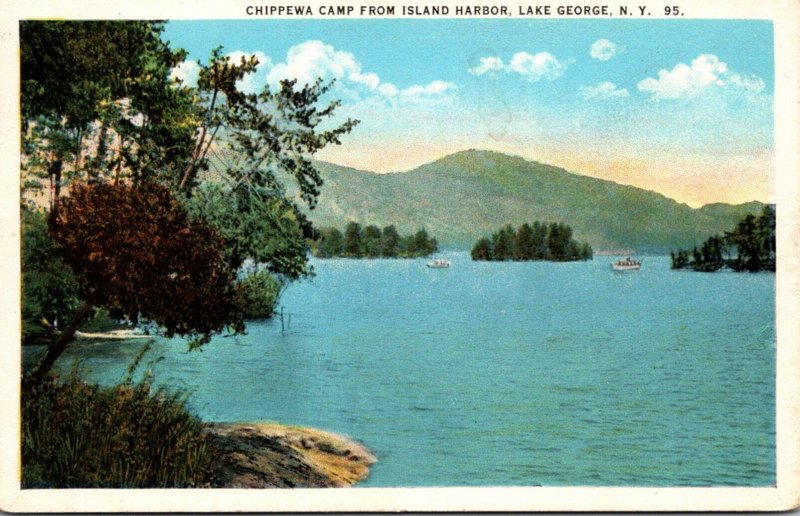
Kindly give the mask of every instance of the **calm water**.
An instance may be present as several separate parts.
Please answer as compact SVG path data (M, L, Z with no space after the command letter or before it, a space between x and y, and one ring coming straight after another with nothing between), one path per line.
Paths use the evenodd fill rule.
M774 275L670 271L667 258L647 258L641 272L613 273L605 256L586 263L474 263L464 254L452 254L453 266L450 270L427 270L423 260L316 260L316 279L291 286L282 301L291 318L291 330L281 335L279 320L251 324L247 336L218 338L200 352L187 353L184 342L158 340L145 362L163 357L154 367L157 382L191 392L190 406L204 419L219 421L271 420L326 429L359 438L380 457L365 486L534 485L775 485L774 380L775 376ZM63 371L79 357L93 380L116 383L142 342L80 345L59 361Z

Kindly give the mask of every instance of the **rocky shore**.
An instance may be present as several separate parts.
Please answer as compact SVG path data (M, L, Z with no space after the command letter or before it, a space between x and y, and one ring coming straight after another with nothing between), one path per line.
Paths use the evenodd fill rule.
M376 462L376 457L362 445L347 437L315 429L287 426L271 423L237 423L231 424L213 423L208 426L215 446L221 451L215 467L215 476L212 487L246 488L340 487L350 487L368 476L370 465Z

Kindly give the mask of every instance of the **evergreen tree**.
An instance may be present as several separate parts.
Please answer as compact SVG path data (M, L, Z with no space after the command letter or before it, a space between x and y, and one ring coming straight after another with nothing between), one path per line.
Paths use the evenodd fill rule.
M381 256L382 252L382 234L380 229L374 225L369 225L365 227L363 235L363 242L364 256L371 258L376 258Z
M519 227L516 236L514 250L514 260L529 260L533 259L535 253L534 244L534 230L529 224L525 223Z
M394 225L390 225L383 228L381 242L381 255L388 258L393 258L398 256L399 252L399 235Z
M699 251L699 259L693 263L693 268L698 271L711 272L718 270L724 266L723 253L724 242L722 238L715 235L704 242Z
M761 270L762 243L757 237L757 232L758 228L756 218L753 214L747 214L737 225L734 230L726 234L727 240L736 246L737 255L732 264L733 269L737 271L748 271L753 272Z
M344 245L344 239L340 230L336 228L326 228L320 231L321 235L317 248L317 253L319 257L326 258L339 256L343 253Z
M401 237L400 242L399 248L400 256L408 258L417 256L416 240L414 236L408 235Z
M472 260L480 261L484 261L491 260L494 255L491 241L487 238L484 237L479 239L471 251L471 256Z
M594 253L588 243L581 244L572 239L572 231L569 226L559 223L545 224L537 221L532 225L524 223L516 231L510 224L505 226L491 236L491 240L487 238L480 239L473 248L471 253L474 260L492 260L497 261L512 260L554 260L558 261L579 260L591 260Z
M554 260L560 261L569 259L570 253L571 228L561 223L551 223L548 233L547 240L548 256Z
M493 236L493 241L492 245L493 249L493 259L499 261L505 261L513 258L515 245L516 234L512 226L509 223Z
M419 256L426 256L436 252L437 245L435 241L430 238L426 230L423 228L418 231L414 236L414 244L415 254Z
M351 220L346 227L344 237L344 255L350 257L361 257L363 253L362 238L362 230L360 224L359 224Z
M536 221L533 226L533 236L532 247L533 245L532 259L542 260L547 257L547 237L548 229L546 224Z
M756 229L758 238L761 242L761 261L763 269L775 271L776 267L776 219L775 210L767 204L764 208L756 223Z
M766 205L761 214L757 217L751 214L746 215L735 227L732 231L725 233L724 238L717 235L711 237L704 242L699 250L695 247L691 254L690 260L688 251L680 250L676 253L671 253L672 263L672 268L677 269L691 266L694 270L703 271L715 271L727 265L735 271L745 271L754 272L762 270L775 270L775 213L773 208ZM726 259L729 255L731 246L735 251L735 257Z

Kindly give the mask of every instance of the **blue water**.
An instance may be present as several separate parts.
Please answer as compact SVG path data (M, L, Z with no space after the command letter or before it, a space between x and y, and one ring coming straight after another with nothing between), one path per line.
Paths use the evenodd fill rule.
M218 421L269 420L316 427L350 435L365 443L380 458L364 486L547 485L707 486L712 485L766 486L775 484L775 383L774 275L672 271L665 257L646 258L641 272L614 273L606 256L579 263L473 263L465 253L452 253L453 266L447 270L426 269L424 260L316 260L316 278L290 286L282 300L291 328L282 334L279 320L250 324L246 336L217 338L200 352L187 353L182 340L157 340L144 362L162 358L153 366L157 383L190 391L189 406L204 419ZM62 372L80 358L91 380L115 384L143 343L79 344L59 361Z

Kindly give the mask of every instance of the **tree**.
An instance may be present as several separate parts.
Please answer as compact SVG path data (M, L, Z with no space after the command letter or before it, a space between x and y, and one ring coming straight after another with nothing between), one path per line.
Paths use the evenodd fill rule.
M514 248L514 260L529 260L533 258L535 253L534 244L534 232L532 227L528 223L523 223L517 231Z
M509 223L493 236L492 249L493 247L493 259L496 260L503 261L511 259L513 256L516 235L513 228Z
M699 259L696 259L692 265L696 271L711 272L718 270L724 266L723 256L724 240L717 235L711 237L703 243L697 255Z
M557 261L588 260L592 259L593 253L591 246L587 243L580 244L571 238L572 230L569 226L559 223L553 223L549 225L537 221L532 225L525 223L516 230L509 224L493 234L491 240L484 238L480 239L473 248L472 253L473 260L485 260L502 261L511 259L516 260L553 260Z
M22 334L23 344L38 338L51 336L62 325L68 322L80 304L78 283L71 269L63 259L57 245L50 236L48 228L47 214L24 207L21 214L22 228Z
M757 223L756 218L753 214L748 214L738 223L734 230L726 234L726 239L737 247L737 256L732 264L733 270L754 272L761 269L761 256L762 244L756 236L757 230Z
M327 258L339 256L343 253L343 236L341 231L336 228L326 228L320 231L320 239L317 248L318 257Z
M437 249L437 244L435 240L429 237L427 231L423 228L418 231L414 236L414 244L415 254L418 256L426 256L434 253Z
M744 271L755 272L763 270L775 270L776 259L775 250L775 210L770 206L765 206L759 216L748 214L730 231L722 237L715 235L706 240L699 249L695 246L689 258L689 251L683 250L671 253L673 269L691 267L696 271L711 272L718 270L726 265L738 272ZM736 255L733 259L729 258L731 245L736 249Z
M547 238L548 228L546 224L536 221L533 225L533 231L532 246L533 248L532 259L545 259L547 256Z
M376 258L381 256L382 238L382 232L376 225L369 225L364 228L363 237L363 241L364 255L369 258Z
M50 179L51 201L58 199L63 184L76 179L170 177L187 162L194 138L197 111L192 92L172 87L169 70L184 58L185 52L172 50L160 39L164 23L137 21L23 21L20 26L22 131L23 155L26 159L27 187L42 188L37 179Z
M383 228L382 232L381 251L382 256L389 258L397 257L399 253L399 235L394 225L390 225Z
M413 235L406 235L401 237L399 245L399 253L401 257L411 258L417 256L418 250L416 246L416 240Z
M59 222L58 238L68 242L67 227L84 236L87 230L59 218L62 203L73 207L70 217L102 221L112 227L115 211L89 203L82 214L61 196L61 188L75 184L77 193L94 186L131 188L130 198L144 202L167 195L151 190L160 184L171 196L172 213L157 203L135 207L135 211L157 210L147 216L175 221L184 216L185 228L205 228L217 236L209 245L219 251L224 268L234 271L249 259L264 265L264 270L276 276L273 282L254 279L237 287L237 275L230 276L230 289L265 288L262 303L278 284L314 273L307 261L308 241L318 236L303 208L314 209L323 182L311 159L314 153L328 145L340 144L340 137L353 129L358 121L330 122L339 102L321 103L333 84L282 82L275 88L252 94L239 91L240 80L257 68L258 60L252 56L233 61L216 48L207 64L202 64L197 85L175 83L170 71L187 56L183 50L172 50L161 38L164 24L151 22L55 22L25 21L20 24L23 173L26 187L42 187L40 180L50 178L52 219ZM183 313L185 325L173 317L161 318L167 333L196 334L201 344L223 325L193 320ZM84 281L81 294L87 296L72 321L78 325L103 300L91 299L90 281ZM172 248L190 269L199 267L195 260L212 258L188 235L185 248L199 251L198 259ZM101 273L92 261L68 260L78 277ZM71 325L58 340L64 347L76 329ZM206 322L237 318L209 314ZM141 295L161 296L157 290L140 291ZM148 318L148 312L139 312L132 317ZM164 251L148 247L151 256ZM157 301L138 299L143 306ZM105 190L96 190L92 194L103 197ZM154 240L166 246L167 238ZM113 260L105 264L120 268Z
M775 271L776 267L776 216L775 211L771 206L767 205L763 209L761 214L756 222L756 229L758 238L761 242L761 262L764 269Z
M560 261L570 259L571 253L570 245L572 233L571 228L561 223L552 223L549 228L547 239L547 243L548 253L551 259Z
M487 238L483 237L478 240L475 245L471 251L471 256L472 260L480 261L484 261L491 260L494 254L491 241Z
M70 195L62 200L59 210L51 214L51 234L62 249L64 258L76 273L84 302L32 374L33 379L41 379L72 340L76 331L91 315L95 307L104 307L115 317L136 321L146 319L163 327L166 336L181 335L190 336L196 346L208 341L213 333L230 326L238 332L243 329L235 285L236 271L224 260L224 242L216 230L206 223L191 218L166 187L151 183L133 185L104 183L84 184L78 183L71 188Z
M690 266L690 260L688 251L684 250L679 250L677 253L671 252L671 268L676 269L682 269Z
M362 257L362 232L360 224L359 224L351 220L346 227L344 237L344 252L345 256L354 257Z

